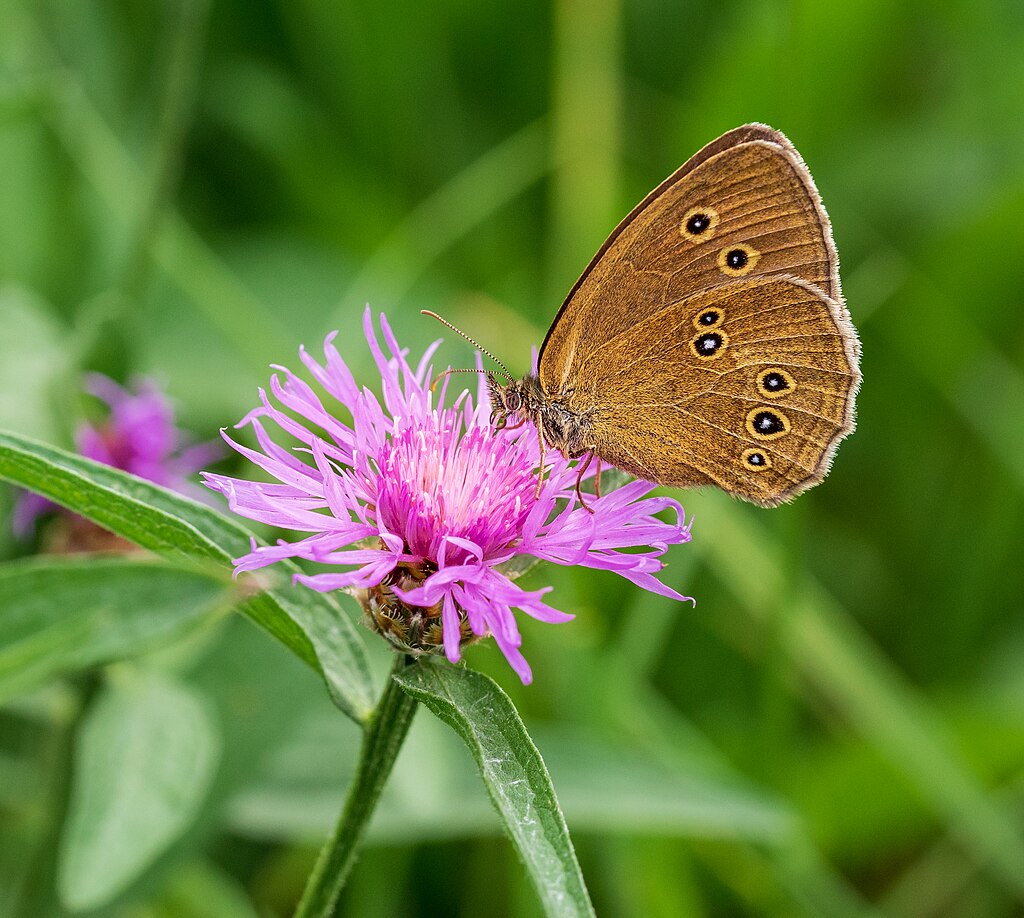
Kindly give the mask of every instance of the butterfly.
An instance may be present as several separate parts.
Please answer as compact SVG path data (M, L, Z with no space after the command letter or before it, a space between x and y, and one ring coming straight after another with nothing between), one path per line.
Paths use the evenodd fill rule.
M792 498L825 478L840 441L853 430L855 398L860 384L860 344L843 300L830 223L811 176L798 152L782 133L762 124L749 124L726 133L699 151L641 201L612 232L570 291L554 319L539 353L538 372L517 380L508 373L487 373L494 428L533 421L543 450L551 447L580 460L580 478L594 458L612 465L645 480L678 487L713 486L761 506L774 506Z

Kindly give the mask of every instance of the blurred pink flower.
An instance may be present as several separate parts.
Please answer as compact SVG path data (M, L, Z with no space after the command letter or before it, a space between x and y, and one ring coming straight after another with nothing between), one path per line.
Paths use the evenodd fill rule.
M301 348L300 358L319 385L345 409L345 421L325 405L311 386L287 369L271 377L270 390L285 413L260 389L261 404L237 425L251 425L260 449L245 448L224 434L231 445L278 481L270 484L204 473L205 484L225 495L233 512L271 525L309 533L303 540L261 547L236 560L236 572L258 569L284 558L300 558L331 566L331 572L294 575L296 581L321 592L342 589L357 594L376 627L400 647L413 653L442 648L452 663L459 659L462 643L490 634L525 684L531 680L513 608L545 622L563 622L573 618L541 601L551 587L528 592L516 584L508 563L520 556L614 571L645 589L680 600L685 598L656 579L667 545L690 541L690 531L679 503L666 497L646 497L654 486L640 480L587 502L592 513L575 502L576 466L548 452L549 468L538 497L536 471L540 455L533 427L493 432L489 423L490 408L483 376L475 402L466 390L445 407L447 382L435 393L430 390L432 345L413 368L381 315L384 353L367 309L364 319L364 332L380 374L383 402L368 388L358 386L328 335L323 366ZM302 444L291 451L276 444L263 426L267 419ZM655 513L672 510L673 522L661 521Z
M186 479L221 454L221 446L209 443L184 448L182 432L175 426L174 410L168 399L152 380L142 377L133 381L133 391L126 390L103 374L90 374L86 379L86 390L107 404L110 416L98 425L82 424L75 433L76 449L83 456L141 477L173 490L185 493L198 490ZM28 534L38 516L57 507L41 495L27 492L20 496L14 510L12 525L17 536Z

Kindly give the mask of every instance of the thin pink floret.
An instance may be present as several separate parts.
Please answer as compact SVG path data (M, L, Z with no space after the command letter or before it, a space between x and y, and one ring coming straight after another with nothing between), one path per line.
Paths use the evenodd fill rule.
M433 343L413 368L381 315L381 345L368 308L364 316L364 333L380 374L380 398L368 387L359 387L334 345L334 333L325 340L323 365L301 349L302 364L331 399L325 400L307 383L283 367L271 378L270 395L260 390L260 404L238 424L253 429L258 448L244 447L225 433L225 440L277 481L266 483L204 473L205 485L225 495L232 510L255 521L308 534L300 540L259 547L235 561L237 572L258 569L285 558L300 558L327 566L326 572L295 576L299 583L318 591L373 589L385 584L407 607L439 609L444 652L453 663L460 659L463 621L477 638L490 634L524 683L532 679L513 609L545 622L564 622L573 618L541 601L552 588L524 591L503 568L519 554L562 564L612 570L649 591L680 600L687 599L657 580L667 546L691 540L681 505L669 498L648 496L654 485L638 481L588 502L592 513L575 502L576 467L550 451L548 472L537 495L537 433L530 427L494 433L489 424L490 406L483 377L475 400L464 390L446 407L447 384L431 392ZM270 423L297 442L285 450L268 434ZM412 588L397 575L410 569L419 572ZM667 523L654 514L668 510L674 519Z

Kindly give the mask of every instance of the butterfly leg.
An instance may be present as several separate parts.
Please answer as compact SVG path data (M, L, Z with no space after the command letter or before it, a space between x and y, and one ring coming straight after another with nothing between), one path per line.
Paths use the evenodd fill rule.
M594 458L594 452L590 450L584 463L578 467L578 472L575 490L579 502L584 509L593 514L594 510L587 504L581 491L580 487L582 479ZM599 480L597 481L597 497L600 497ZM598 457L598 475L600 471L600 457Z
M540 453L540 461L536 494L537 500L540 497L543 485L545 473L545 453L546 447L541 426L538 422L537 427L538 440Z

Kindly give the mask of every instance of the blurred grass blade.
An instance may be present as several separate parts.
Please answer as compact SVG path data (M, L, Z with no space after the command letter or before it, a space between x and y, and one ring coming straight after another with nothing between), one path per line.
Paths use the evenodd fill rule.
M603 698L597 699L595 707L639 743L648 765L660 765L667 770L715 785L732 797L728 809L710 811L721 829L730 827L726 817L732 812L743 819L731 836L748 844L730 846L725 857L731 865L721 873L725 883L734 882L737 864L747 858L758 860L760 873L773 875L797 900L808 904L807 913L862 918L878 914L816 847L796 810L788 808L736 771L722 752L634 669L634 655L608 654L602 665L606 674ZM569 810L575 825L579 825L575 812Z
M403 688L459 734L475 758L488 791L544 905L548 916L577 916L594 914L566 825L544 762L508 696L490 678L465 668L424 662L392 676Z
M331 327L345 327L350 319L352 304L365 302L371 294L379 302L394 305L400 302L430 265L477 225L542 178L547 172L545 121L541 119L531 123L489 150L419 204L387 237L348 286L330 323Z
M790 607L784 639L786 648L806 677L858 726L879 750L914 783L951 828L1020 900L1024 901L1024 843L1018 828L1002 809L996 806L961 761L937 714L912 690L839 605L818 583L807 579L789 600ZM701 544L713 551L716 569L754 615L766 607L766 597L779 594L782 563L767 547L772 542L745 524L738 509L722 502L715 513L703 515Z
M77 164L119 225L132 230L144 219L151 197L151 182L92 102L74 71L64 66L32 14L8 3L4 13L21 34L25 47L36 68L46 67L50 73L49 104L43 110L70 157ZM225 340L254 365L263 366L291 344L291 336L275 314L257 298L177 212L169 209L152 227L148 255L220 330Z
M212 863L200 862L175 873L166 889L162 891L154 903L154 911L142 913L156 918L260 918L254 905L250 904L243 888L218 866Z
M677 759L671 766L652 760L651 756L629 745L609 742L589 732L563 725L534 732L545 751L546 765L559 787L561 804L576 829L601 834L618 833L654 836L743 839L759 843L782 844L796 828L794 813L783 802L747 782L687 767Z
M31 439L0 430L0 477L39 493L132 542L173 559L209 561L228 567L231 559L249 550L251 535L244 528L210 508L131 475ZM337 706L360 723L372 709L372 690L364 648L355 628L331 596L288 586L256 594L239 605L241 611L321 672ZM284 566L290 571L298 570L292 565Z
M576 832L658 837L746 840L754 844L783 845L797 826L796 814L781 799L740 778L684 763L661 764L647 749L567 724L550 724L532 732L556 786L563 811ZM353 725L328 711L306 713L286 740L276 744L261 773L234 796L230 809L233 830L261 839L300 841L330 832L333 814L340 810L356 744ZM376 811L370 833L371 842L382 845L491 836L502 831L489 800L479 789L475 764L464 754L460 740L434 717L416 720ZM421 794L424 761L443 763L431 780L431 794Z
M185 686L153 673L132 673L128 679L112 683L104 690L86 716L75 753L74 771L68 818L62 840L58 872L58 890L63 903L74 912L102 906L130 884L192 823L209 789L219 756L219 734L201 698Z
M52 877L40 874L39 865L52 863L52 850L59 831L67 796L68 752L64 729L54 729L53 720L58 719L62 728L72 713L58 701L46 712L54 715L51 720L33 716L33 712L19 712L12 705L0 709L0 829L0 914L14 918L30 918L37 915L52 915L55 910Z
M183 155L193 111L208 17L210 0L181 0L169 10L168 21L163 35L165 68L161 76L162 87L157 107L159 111L145 190L140 196L136 230L124 267L122 287L126 303L137 303L143 298L148 272L149 252L177 186L183 163ZM123 319L132 319L131 313Z
M551 301L558 303L575 280L583 266L621 216L620 181L621 128L623 73L623 12L620 0L557 0L554 4L553 110L552 115L552 223L549 256Z
M0 565L0 703L62 674L129 657L174 640L207 619L211 612L226 601L231 592L225 583L195 570L182 570L162 562L126 557L80 557L52 558Z
M862 893L845 877L826 861L810 836L802 832L795 832L785 845L766 849L765 857L779 883L790 892L796 902L801 903L809 915L823 915L829 918L883 918L891 914L867 901Z
M12 284L5 284L0 289L0 393L0 425L42 437L56 436L51 400L70 362L62 343L62 329L44 302L30 289Z

